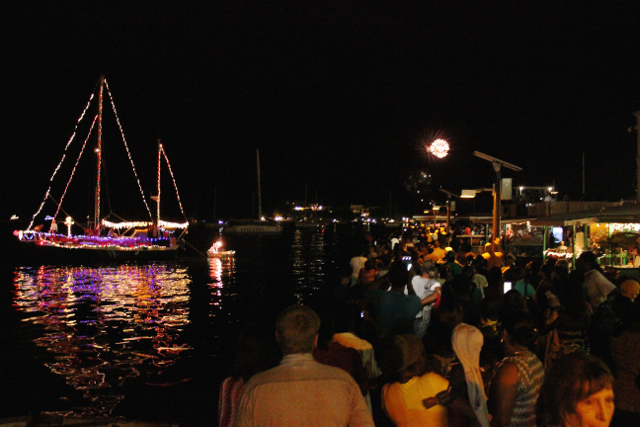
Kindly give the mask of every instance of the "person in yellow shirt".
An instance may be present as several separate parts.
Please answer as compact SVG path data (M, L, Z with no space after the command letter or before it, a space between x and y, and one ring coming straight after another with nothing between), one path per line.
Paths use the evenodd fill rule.
M448 427L448 415L447 408L440 403L445 397L449 388L449 381L435 372L423 373L426 369L426 361L422 342L416 335L410 334L394 336L394 344L402 352L402 366L399 370L399 380L394 383L385 385L382 390L382 402L383 408L391 420L399 427Z
M446 254L445 250L441 248L440 243L438 240L434 240L434 248L433 252L429 258L428 256L428 259L432 259L435 263L441 263Z
M494 243L490 242L486 243L484 248L485 252L481 255L487 260L487 270L491 271L490 270L495 267L500 268L502 267L504 259L504 254L502 249L500 245L500 238L496 238Z

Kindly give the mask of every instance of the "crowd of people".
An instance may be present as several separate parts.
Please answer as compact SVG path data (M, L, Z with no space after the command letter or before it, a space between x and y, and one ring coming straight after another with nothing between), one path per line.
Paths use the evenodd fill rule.
M247 330L241 335L234 369L222 385L219 404L220 426L346 426L515 427L640 426L640 333L639 282L632 280L606 278L593 253L583 251L573 272L566 261L550 258L521 265L514 256L504 255L498 239L486 244L484 253L478 255L462 244L456 252L438 237L420 241L409 236L391 235L380 244L371 244L350 260L350 272L334 290L331 304L314 307L296 305L283 310L276 323L275 341L256 331Z

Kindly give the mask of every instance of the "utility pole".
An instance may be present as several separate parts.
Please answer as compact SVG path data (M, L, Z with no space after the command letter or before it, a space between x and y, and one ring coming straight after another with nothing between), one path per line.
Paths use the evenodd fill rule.
M496 179L494 191L493 220L493 243L492 247L495 248L495 239L501 237L501 223L500 219L501 213L500 214L501 206L501 169L503 166L507 168L518 172L522 170L520 167L507 162L477 151L472 154L475 156L491 162L495 173L496 173Z
M260 163L259 150L256 150L257 162L257 175L258 181L257 179L258 185L258 219L262 221L262 214L261 193L261 180Z
M636 130L637 138L637 155L636 159L637 167L637 177L636 181L637 185L637 201L640 202L640 110L634 113L637 120Z
M214 190L214 199L213 216L213 217L214 222L217 218L216 214L217 200L217 187L215 187Z

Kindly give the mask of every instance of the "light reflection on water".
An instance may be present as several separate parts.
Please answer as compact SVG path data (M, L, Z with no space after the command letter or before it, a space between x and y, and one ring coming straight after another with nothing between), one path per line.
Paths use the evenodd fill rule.
M198 420L192 425L215 425L218 384L228 373L237 336L246 321L273 323L279 310L297 301L306 304L323 297L338 280L337 265L348 266L353 238L347 229L345 234L337 233L334 229L291 230L281 236L228 236L225 247L236 251L236 257L186 260L166 263L111 265L100 267L49 266L35 267L12 267L6 284L14 289L8 334L12 341L10 362L18 358L28 360L8 382L13 387L30 386L12 400L17 408L15 412L5 407L7 416L21 415L32 410L63 415L89 417L109 416L144 417L151 420ZM44 366L53 374L47 382L52 388L49 393L39 389L28 368ZM26 399L34 400L33 404L22 404Z
M300 304L307 300L320 290L324 283L327 275L325 248L324 228L318 228L310 231L295 230L294 234L292 247L293 253L293 272L296 282L296 297Z
M23 321L40 326L43 332L34 342L54 354L46 365L53 373L64 377L67 384L82 392L83 400L64 415L108 416L123 397L112 390L123 385L128 379L140 376L143 368L147 377L147 384L161 386L170 385L161 372L180 359L182 353L191 349L190 344L181 340L181 332L189 323L190 277L186 268L177 268L170 265L153 264L149 265L124 265L97 268L83 267L55 267L43 266L36 269L22 267L16 268L14 282L15 290L14 307L24 314ZM190 378L173 378L172 382L190 381Z
M215 258L208 259L209 265L209 276L214 281L208 284L211 289L211 300L210 305L221 311L224 301L237 297L237 293L234 292L235 287L236 259L232 255L231 257ZM214 317L218 314L210 311L209 316ZM223 295L223 288L227 288L228 292Z

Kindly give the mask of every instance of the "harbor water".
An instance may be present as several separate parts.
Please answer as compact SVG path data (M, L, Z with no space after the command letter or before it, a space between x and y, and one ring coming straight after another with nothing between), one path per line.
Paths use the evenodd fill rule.
M271 325L282 308L295 303L319 303L328 297L342 274L348 274L348 263L363 234L349 227L330 227L290 230L275 236L238 235L224 237L226 248L236 250L235 258L209 259L199 256L171 261L146 263L52 264L21 261L2 264L0 280L1 337L0 382L4 395L0 410L0 418L45 414L79 417L123 417L136 420L177 422L181 425L216 425L219 382L227 375L238 333L247 322Z

